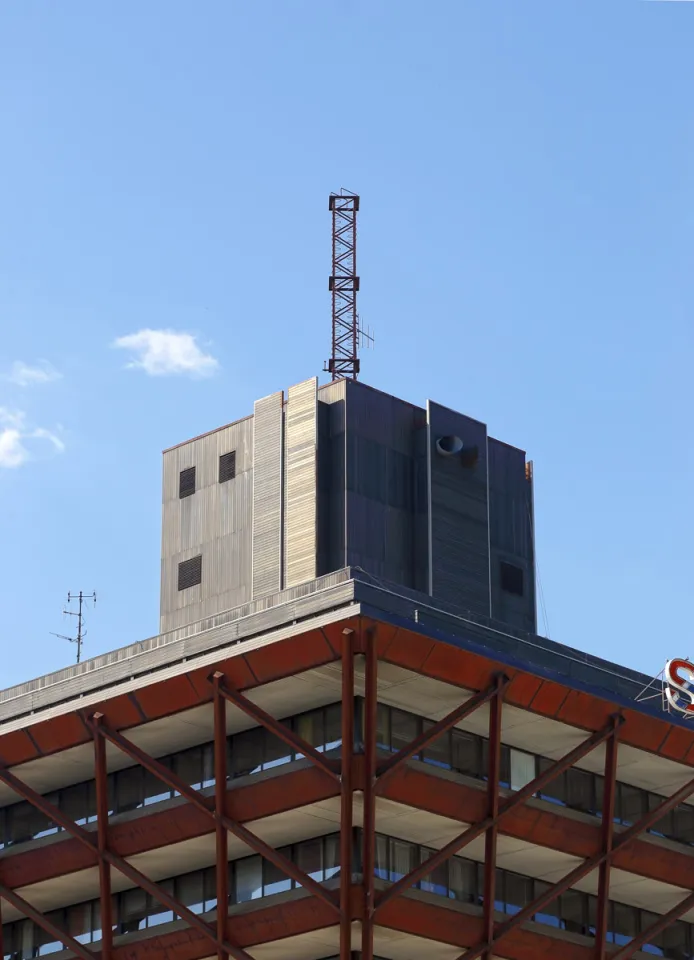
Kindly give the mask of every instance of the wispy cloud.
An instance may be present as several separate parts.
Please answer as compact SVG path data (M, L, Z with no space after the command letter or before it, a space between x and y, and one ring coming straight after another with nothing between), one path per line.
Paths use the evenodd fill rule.
M36 458L40 453L41 447L48 443L53 449L55 453L62 453L65 449L65 444L58 434L43 427L35 427L28 424L26 416L22 411L0 408L0 468L12 469L20 467L28 461Z
M211 355L204 352L199 346L194 335L165 329L161 330L145 329L119 338L112 344L113 348L128 350L134 357L127 365L128 367L141 369L151 376L186 375L197 378L211 376L218 369L218 361Z
M22 361L16 361L13 363L9 373L5 378L10 382L21 387L26 387L51 382L61 378L62 374L57 370L46 360L39 360L33 365L27 364Z

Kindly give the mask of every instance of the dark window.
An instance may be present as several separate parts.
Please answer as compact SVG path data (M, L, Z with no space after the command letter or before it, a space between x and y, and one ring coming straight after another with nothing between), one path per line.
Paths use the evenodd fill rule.
M182 499L195 493L196 483L196 467L191 467L181 471L179 477L179 498Z
M263 861L263 896L270 896L290 890L292 886L292 881L276 866L268 861ZM291 860L291 848L278 849L278 853Z
M522 568L508 562L502 561L500 564L500 576L501 586L503 590L514 595L523 596L524 592L524 581Z
M219 461L219 482L222 483L234 479L236 474L236 451L232 451L220 456Z
M197 556L178 564L178 590L181 591L201 583L202 565L202 555Z
M455 729L452 732L452 768L458 772L474 777L480 777L482 768L481 751L481 739L474 734Z

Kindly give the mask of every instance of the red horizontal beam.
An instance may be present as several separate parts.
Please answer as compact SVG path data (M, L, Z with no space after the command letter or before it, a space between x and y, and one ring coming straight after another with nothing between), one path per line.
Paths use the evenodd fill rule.
M213 668L222 671L235 690L248 691L269 682L339 660L343 629L352 628L358 636L361 628L374 627L380 659L468 691L486 689L501 668L512 680L504 700L510 704L587 731L600 729L616 706L608 698L575 690L568 685L535 676L531 671L508 667L493 659L427 636L422 633L355 616L242 654L237 646L235 655L219 661ZM195 669L193 660L188 673L162 680L151 676L135 694L108 694L92 708L109 716L109 721L121 731L210 702L212 694L208 681L212 666ZM81 713L77 710L31 724L29 716L25 727L0 735L0 756L8 767L90 742L91 736ZM660 719L627 707L623 712L627 722L620 738L623 743L694 767L694 731L672 723L667 715Z
M196 668L194 658L187 663L188 671L165 679L152 674L142 677L142 686L135 692L123 693L104 691L100 700L90 708L89 713L98 712L107 715L111 724L120 730L125 730L211 702L213 693L207 678L214 669L221 670L235 689L247 691L282 678L293 676L338 660L340 655L342 632L346 626L357 627L359 618L346 618L341 621L266 645L245 652L240 644L233 648L233 654L213 665ZM91 732L86 722L87 714L81 710L79 700L73 698L63 714L42 721L31 714L20 728L0 734L0 756L4 764L10 767L91 742Z
M247 823L339 796L339 788L312 767L285 773L270 780L263 779L240 786L229 786L226 797L226 813L241 823ZM109 825L109 847L123 859L213 833L215 828L207 816L191 804L180 801L158 811L154 808L144 809L139 816ZM94 862L91 852L69 834L63 833L53 842L29 849L9 847L3 858L3 880L8 887L16 889L90 868Z
M378 915L383 905L399 896L440 865L492 827L500 826L501 822L547 784L606 740L615 735L615 731L621 724L621 717L611 717L604 729L593 734L563 757L556 761L535 779L507 798L501 803L497 814L493 816L487 815L482 819L472 824L461 834L440 849L425 861L380 894L377 900L375 912Z
M481 690L489 687L495 673L502 669L510 678L511 683L504 697L506 703L586 731L596 731L603 727L617 708L606 692L604 697L578 690L568 684L534 675L531 666L524 670L507 666L493 658L426 636L425 627L419 631L371 621L376 627L380 659L436 680L468 690ZM619 707L626 721L619 742L694 767L694 731L672 723L669 716L653 717L638 710Z
M408 896L390 902L384 907L378 921L379 925L388 929L463 949L479 940L483 932L483 919L481 914L474 914L452 907L441 906ZM594 944L588 941L585 946L551 936L552 928L548 927L546 935L541 932L539 924L534 930L519 929L503 943L502 952L495 954L511 960L555 960L559 954L562 960L594 960Z
M283 723L273 717L242 694L237 690L230 689L222 673L218 688L220 695L233 705L240 709L259 724L273 734L298 754L302 754L316 767L336 782L340 783L339 764L331 762L313 746L296 734Z
M14 891L0 885L0 897L4 899L23 915L31 920L37 926L46 932L83 960L94 960L94 955L85 947L64 931L59 928L48 918L35 909L33 905L20 896Z
M600 846L601 821L597 818L575 819L567 808L543 809L531 801L513 810L500 824L500 834L583 859L591 857ZM443 779L420 768L407 767L397 772L382 792L385 799L466 824L476 823L484 817L486 801L484 789ZM612 867L688 889L694 882L694 850L683 846L678 850L658 844L657 840L636 839L628 847L618 850L614 856Z
M510 680L503 675L496 678L490 686L471 697L429 728L425 729L409 744L379 765L377 771L376 792L380 794L389 778L411 758L419 753L440 736L483 705L502 695Z
M167 767L149 755L100 718L100 722L92 724L94 731L139 763L163 783L176 791L207 818L214 830L218 821L230 832L253 850L278 868L284 875L293 879L314 896L321 900L339 914L339 907L333 895L290 860L236 820L225 815L218 814L214 807L214 797L207 797L191 787Z

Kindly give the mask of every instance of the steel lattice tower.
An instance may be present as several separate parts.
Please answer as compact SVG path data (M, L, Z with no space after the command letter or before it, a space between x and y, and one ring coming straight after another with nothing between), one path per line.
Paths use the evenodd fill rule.
M326 367L334 380L345 378L357 380L360 367L358 352L359 324L357 312L357 293L359 289L359 278L356 274L356 224L360 197L341 190L340 194L330 194L329 207L332 214L332 272L328 282L332 297L332 355Z

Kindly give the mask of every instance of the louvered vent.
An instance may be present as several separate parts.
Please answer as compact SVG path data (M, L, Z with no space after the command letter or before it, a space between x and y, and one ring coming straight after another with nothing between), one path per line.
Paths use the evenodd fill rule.
M179 498L182 499L195 493L196 479L196 467L191 467L181 471L179 477Z
M202 556L200 555L178 564L178 590L181 591L201 583L202 565Z
M219 459L219 482L222 483L235 478L236 468L236 451L231 451L231 452L221 455Z

